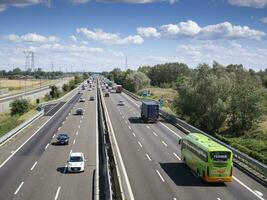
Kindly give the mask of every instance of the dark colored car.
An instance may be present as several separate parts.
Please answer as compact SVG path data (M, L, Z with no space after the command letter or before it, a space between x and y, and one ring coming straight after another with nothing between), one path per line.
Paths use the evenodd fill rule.
M60 135L59 133L56 139L57 139L57 144L62 144L62 145L70 143L69 142L69 136L68 135L64 133L60 133Z
M79 115L83 115L84 112L82 108L78 108L76 111L76 114Z
M109 93L107 91L105 94L105 97L109 97Z
M92 101L96 100L95 99L95 97L94 96L90 96L89 100Z

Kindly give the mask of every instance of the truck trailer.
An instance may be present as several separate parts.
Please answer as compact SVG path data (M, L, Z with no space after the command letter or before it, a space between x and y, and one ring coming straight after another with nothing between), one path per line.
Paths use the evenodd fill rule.
M142 102L141 109L141 117L144 121L145 123L150 122L156 123L158 119L159 115L159 103L155 101L151 100L146 100Z

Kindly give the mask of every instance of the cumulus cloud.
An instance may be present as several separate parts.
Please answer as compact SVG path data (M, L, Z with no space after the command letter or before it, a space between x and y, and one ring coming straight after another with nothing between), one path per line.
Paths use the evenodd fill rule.
M187 36L192 36L196 35L200 32L201 28L199 27L197 23L191 20L186 21L188 22L181 22L178 24L171 24L163 25L162 24L161 29L165 34L174 35L179 34Z
M74 44L70 45L65 45L57 43L53 44L46 44L39 46L33 46L29 47L30 50L37 51L45 50L60 53L96 53L101 53L105 51L101 48L95 47L90 47L83 45L78 45Z
M180 56L183 56L186 62L187 63L193 66L197 66L200 63L210 63L214 60L226 65L232 63L240 63L246 66L260 69L261 68L265 67L267 63L266 64L267 49L250 48L242 45L238 43L232 41L226 42L202 41L194 42L190 44L182 44L177 46L176 49Z
M10 34L4 37L7 40L11 42L24 42L41 43L51 43L59 41L59 39L57 37L53 36L47 36L40 35L36 33L27 33L29 34L21 35L21 36L14 34Z
M260 19L262 23L267 24L267 17L262 18Z
M259 40L266 36L266 33L264 32L252 29L247 26L232 25L232 24L228 22L218 23L220 24L209 25L202 27L201 27L195 22L191 20L186 21L188 22L181 22L177 24L168 24L160 26L159 30L154 30L160 33L159 34L163 36L182 37L188 37L202 39L240 39L244 38L249 39L254 39Z
M246 7L262 8L264 8L267 4L267 0L228 0L228 2L232 5Z
M48 6L50 6L50 0L1 0L0 3L0 12L4 11L5 10L10 6L17 7L22 7L35 5L42 4Z
M101 2L116 3L125 3L140 4L152 3L159 2L168 2L172 4L178 1L179 0L97 0L95 1Z
M73 42L77 42L77 38L73 35L71 35L70 38Z
M92 40L101 42L107 44L141 44L144 42L143 38L139 35L132 35L122 38L117 34L105 32L101 29L88 30L87 28L79 28L75 30L77 31L77 33L83 34L86 38Z
M138 27L137 29L137 33L142 36L145 37L160 37L160 33L157 31L158 30L152 27Z

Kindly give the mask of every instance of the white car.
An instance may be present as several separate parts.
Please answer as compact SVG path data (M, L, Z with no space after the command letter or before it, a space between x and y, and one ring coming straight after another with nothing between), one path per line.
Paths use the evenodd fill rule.
M85 162L86 161L84 157L84 154L81 152L72 152L69 157L67 166L68 172L84 172Z
M121 99L118 103L118 105L123 106L125 105L124 101L122 100Z

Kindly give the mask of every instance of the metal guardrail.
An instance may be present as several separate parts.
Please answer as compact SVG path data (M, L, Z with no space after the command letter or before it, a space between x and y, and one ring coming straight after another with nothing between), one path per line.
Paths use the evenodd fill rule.
M169 121L178 128L182 131L187 134L190 132L194 132L201 133L209 137L220 144L228 148L233 152L234 158L234 163L245 170L250 175L255 176L257 180L258 180L265 185L267 185L267 178L266 180L267 174L267 166L264 164L251 157L228 145L214 137L213 137L206 133L178 118L177 117L170 114L161 110L160 111L160 115L165 119ZM123 92L131 97L136 100L140 101L142 98L124 89ZM250 169L246 169L246 166L256 171L256 172L251 171Z
M107 111L103 104L103 97L102 93L98 87L99 102L100 106L101 116L103 132L104 145L107 164L108 170L107 168L108 183L105 184L109 184L108 186L109 194L107 198L110 199L123 200L125 199L123 190L122 185L121 174L120 169L118 164L116 148L114 146L113 138L109 135L111 135L111 130L107 122Z
M10 138L15 136L16 135L22 130L32 123L38 119L42 116L43 116L44 112L43 110L39 112L31 118L21 124L14 129L10 131L1 137L0 138L0 144L4 143L6 141Z
M21 124L7 133L1 137L0 138L0 144L4 143L6 141L10 138L15 136L16 135L22 130L38 119L45 114L43 109L31 118ZM69 96L73 93L77 91L78 89L78 87L77 87L71 91L63 96L61 98L46 102L40 105L44 106L50 104L56 103Z

